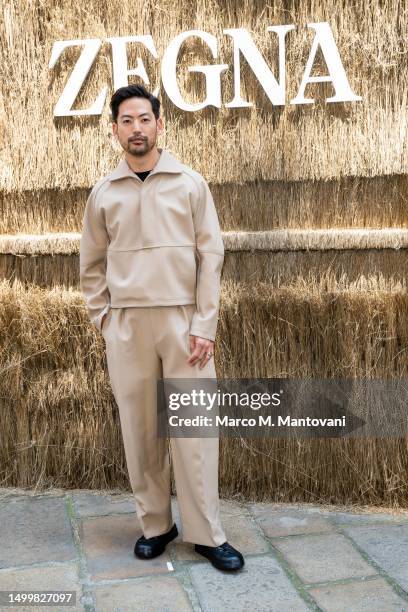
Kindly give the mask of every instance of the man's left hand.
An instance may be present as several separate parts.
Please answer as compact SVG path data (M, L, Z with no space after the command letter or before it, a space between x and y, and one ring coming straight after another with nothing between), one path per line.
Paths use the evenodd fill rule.
M213 357L214 351L214 342L208 339L195 336L191 335L189 336L190 342L190 352L192 353L187 362L189 365L193 366L200 362L199 369L203 369L211 358Z

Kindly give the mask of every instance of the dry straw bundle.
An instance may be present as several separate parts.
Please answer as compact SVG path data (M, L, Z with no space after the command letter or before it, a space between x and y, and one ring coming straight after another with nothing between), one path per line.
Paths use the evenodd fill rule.
M222 280L270 282L271 287L286 286L303 279L309 287L316 288L320 291L336 290L337 286L362 290L401 290L406 287L408 272L408 231L396 228L377 230L358 229L315 230L277 230L261 232L223 232L223 238L226 252L222 275ZM78 262L80 233L50 233L44 234L0 235L0 279L19 280L27 285L34 284L45 288L57 285L79 289L79 269Z
M121 157L110 138L108 99L112 89L111 51L106 37L151 33L160 58L156 61L141 46L129 45L129 68L142 56L153 89L160 84L160 59L169 42L180 32L199 28L218 37L218 59L196 38L182 46L178 79L183 96L191 102L205 99L204 78L187 70L188 66L217 63L230 65L221 75L223 104L233 99L233 53L231 40L222 29L245 27L277 77L277 39L266 26L293 23L296 27L286 38L286 106L273 107L245 62L241 61L241 94L255 105L243 109L210 108L194 113L181 112L160 89L166 132L159 143L206 177L214 195L226 246L216 358L219 376L405 378L407 373L407 112L408 74L406 70L407 8L400 0L346 3L281 1L272 3L226 0L184 3L165 0L155 3L92 0L64 6L54 0L5 0L0 28L1 65L0 126L0 483L8 486L129 487L119 427L118 413L108 382L102 337L90 325L78 284L78 243L86 197L95 181L114 167ZM407 506L407 439L388 440L222 441L220 463L221 493L261 499L368 503ZM309 85L305 94L316 99L314 105L289 105L297 92L315 34L305 24L328 20L352 89L363 101L329 105L324 101L335 92L330 84ZM104 43L74 107L88 108L105 84L110 89L102 117L53 118L53 109L80 53L79 47L66 50L52 71L48 65L54 40L98 38ZM327 74L323 59L319 55L312 74Z
M243 184L227 183L210 184L222 228L226 231L241 230L262 230L276 228L360 228L365 227L384 228L389 227L406 228L408 224L407 206L408 174L393 175L370 177L340 177L336 179L291 181L261 179ZM11 234L18 232L37 234L52 232L76 232L81 230L82 217L89 188L46 189L26 190L19 192L0 192L0 233Z
M119 419L107 377L102 337L89 325L80 293L57 288L45 290L33 287L28 291L18 283L3 282L0 286L0 334L3 340L0 351L0 429L3 439L0 449L1 481L10 486L76 486L107 487L128 486L124 456L119 434ZM404 351L408 341L408 296L402 291L367 293L349 291L319 292L300 285L272 292L268 284L249 285L226 282L223 287L219 335L216 356L219 377L388 377L407 377L407 362ZM406 442L399 440L351 440L264 440L223 440L220 464L222 494L238 494L257 499L362 502L404 505L406 498L406 477L407 463Z

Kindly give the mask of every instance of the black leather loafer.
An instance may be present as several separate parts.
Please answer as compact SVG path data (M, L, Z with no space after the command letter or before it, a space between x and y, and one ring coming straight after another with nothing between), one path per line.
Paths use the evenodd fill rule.
M212 547L196 544L195 545L195 551L208 559L215 568L222 570L228 570L228 571L241 569L244 564L244 559L241 553L233 547L227 542L226 542L216 547Z
M135 545L134 552L137 557L143 559L152 559L158 556L164 552L166 545L178 536L178 532L176 524L173 524L173 527L167 533L149 538L142 536L138 539Z

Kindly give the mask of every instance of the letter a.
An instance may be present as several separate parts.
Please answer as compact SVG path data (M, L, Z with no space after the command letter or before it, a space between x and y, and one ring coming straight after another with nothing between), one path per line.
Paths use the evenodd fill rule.
M299 90L298 94L295 98L291 100L290 104L309 104L314 102L314 99L304 97L304 93L307 83L318 82L332 82L336 92L335 97L327 98L326 102L338 102L362 100L362 97L355 95L352 91L347 78L330 26L328 22L323 22L319 23L311 23L307 26L316 30L316 33ZM316 53L319 45L320 45L329 72L329 76L310 76Z

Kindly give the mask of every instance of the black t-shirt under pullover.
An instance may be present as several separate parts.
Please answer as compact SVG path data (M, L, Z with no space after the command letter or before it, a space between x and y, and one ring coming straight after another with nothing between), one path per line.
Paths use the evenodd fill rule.
M135 172L143 182L145 179L151 171L150 169L149 171L137 172Z

